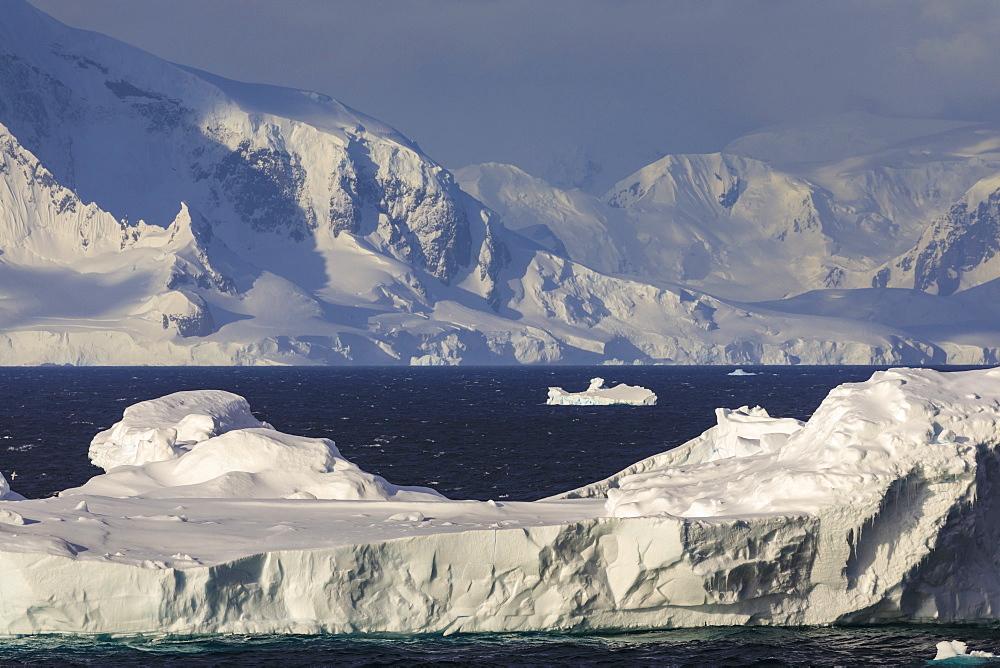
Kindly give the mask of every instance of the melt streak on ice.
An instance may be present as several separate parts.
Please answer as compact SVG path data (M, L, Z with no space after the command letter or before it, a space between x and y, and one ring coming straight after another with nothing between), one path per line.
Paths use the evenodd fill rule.
M135 405L110 429L95 436L90 456L108 472L54 498L24 501L0 485L0 634L63 633L447 633L485 631L571 630L582 631L746 624L791 625L900 620L941 621L996 619L1000 614L1000 510L995 486L1000 478L1000 369L946 373L897 368L833 390L808 422L769 417L762 408L718 409L718 425L680 447L644 460L605 480L535 503L449 500L426 488L396 486L347 462L331 441L285 435L253 417L244 399L222 391L181 392Z

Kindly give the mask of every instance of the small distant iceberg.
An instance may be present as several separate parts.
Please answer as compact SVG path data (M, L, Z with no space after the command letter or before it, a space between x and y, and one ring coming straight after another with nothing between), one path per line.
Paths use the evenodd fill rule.
M967 644L961 641L954 640L950 641L942 641L936 644L937 653L933 661L938 662L943 662L950 665L972 665L988 663L993 663L993 660L1000 658L996 655L988 652L980 651L975 651L969 652Z
M549 387L547 405L580 405L584 406L601 405L656 405L657 397L653 392L643 387L619 384L612 388L604 387L604 378L597 377L590 380L590 385L586 391L577 393L568 393L560 387Z
M726 375L731 376L754 376L759 374L751 372L746 371L741 368L737 368L737 369Z

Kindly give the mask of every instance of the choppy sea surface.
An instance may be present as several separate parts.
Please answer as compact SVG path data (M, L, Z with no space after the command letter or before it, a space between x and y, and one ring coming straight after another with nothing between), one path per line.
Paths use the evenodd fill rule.
M773 416L808 418L829 390L842 383L866 380L875 367L744 367L754 375L732 376L733 367L300 368L43 368L0 368L0 470L12 480L12 488L32 499L80 484L101 471L88 464L87 449L93 435L118 420L124 408L136 402L187 389L225 389L245 396L258 417L291 434L333 438L345 457L395 483L428 485L453 498L534 500L603 478L642 458L675 447L715 424L714 408L762 405ZM939 640L960 639L976 649L1000 653L1000 626L886 626L814 628L729 627L599 635L502 634L447 637L231 636L200 638L70 638L50 636L0 639L0 664L205 665L592 665L598 664L740 666L924 665ZM598 374L611 384L625 382L651 388L660 398L655 407L576 407L544 405L548 385L579 392Z

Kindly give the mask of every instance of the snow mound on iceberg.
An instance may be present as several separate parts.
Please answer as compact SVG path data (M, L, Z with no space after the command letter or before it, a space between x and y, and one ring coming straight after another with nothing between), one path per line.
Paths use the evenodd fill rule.
M547 405L655 405L657 398L653 392L645 388L623 384L619 384L612 388L604 387L604 378L592 378L586 391L578 393L568 393L560 387L549 387Z
M133 405L125 409L123 419L93 438L89 452L91 463L108 471L119 466L137 466L150 462L176 458L196 444L233 429L273 427L254 418L246 399L235 394L218 390L200 390L179 392Z
M364 472L343 457L332 440L287 435L256 419L244 398L222 390L183 391L128 407L121 421L95 436L90 448L91 461L109 472L63 494L88 494L114 496L233 498L297 498L365 500L409 499L434 500L444 498L429 488L394 486L378 476Z
M806 425L799 428L795 421L737 412L719 417L720 429L711 452L704 451L680 465L668 465L619 479L618 489L608 490L608 513L617 516L645 516L664 513L682 517L733 516L764 513L779 514L816 513L825 508L852 506L876 514L890 486L906 479L913 485L955 483L962 499L972 481L964 475L976 469L977 446L996 444L1000 428L995 397L1000 396L1000 378L983 377L974 389L989 390L986 400L954 376L919 370L878 372L866 383L842 385L831 392ZM683 457L683 447L673 457Z
M694 465L778 450L791 435L799 431L805 423L792 418L771 418L764 408L744 406L736 409L716 408L717 425L681 446L653 456L641 461L606 479L551 497L552 499L601 498L616 494L624 482L646 479L648 474L670 470L674 467Z

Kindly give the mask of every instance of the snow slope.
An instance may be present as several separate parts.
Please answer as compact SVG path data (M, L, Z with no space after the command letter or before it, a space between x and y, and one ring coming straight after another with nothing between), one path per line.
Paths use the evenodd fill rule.
M1000 594L996 480L1000 469L1000 370L954 372L896 369L833 390L808 422L769 417L762 408L718 409L719 424L692 441L590 486L537 502L453 501L421 488L400 488L358 469L342 458L331 441L284 435L255 420L242 398L219 391L182 392L131 407L119 424L95 437L91 454L113 468L82 486L49 499L0 501L0 633L226 633L230 632L441 633L493 631L638 629L702 625L864 623L886 621L966 621L996 619Z

